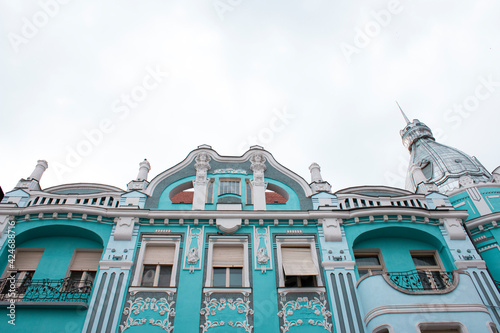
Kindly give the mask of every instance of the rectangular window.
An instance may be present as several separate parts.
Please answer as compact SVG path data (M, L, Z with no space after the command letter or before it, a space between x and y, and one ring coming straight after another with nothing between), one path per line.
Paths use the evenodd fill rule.
M251 180L246 180L245 185L245 201L247 205L251 205L253 203L252 194L252 185L250 181Z
M244 252L243 246L216 246L213 247L213 257L212 261L213 271L213 280L212 287L242 287L243 283L243 269L244 263L243 250Z
M284 270L285 287L315 287L316 283L315 276L319 274L317 269L313 262L310 247L281 247L283 271Z
M220 179L219 184L219 195L228 194L233 194L240 195L240 180L238 179Z
M102 254L102 250L84 250L76 249L69 268L69 278L67 281L66 291L71 292L90 292L96 276Z
M5 279L13 276L15 279L15 283L17 290L17 294L23 295L31 284L31 281L38 265L43 253L43 249L18 249L15 254L14 268L10 269L8 264L6 271L4 272L3 279ZM10 280L4 280L6 282L0 293L4 295L9 293L10 285Z
M375 272L380 272L384 271L384 267L381 254L378 249L358 249L354 251L355 261L358 272L359 278L367 274Z
M205 287L224 288L245 288L250 287L249 276L248 243L248 237L218 236L213 236L209 238L209 245L207 263L207 269Z
M426 290L439 289L444 289L449 286L450 282L445 273L441 263L435 251L410 251L411 256L421 283L423 288Z
M141 280L141 286L148 287L170 287L173 266L174 262L175 248L174 246L161 246L155 245L153 246L147 246L143 261L143 270Z
M143 235L141 242L141 246L139 250L136 267L131 285L137 287L160 288L158 287L168 288L172 288L176 287L176 280L178 265L178 261L181 237L177 235Z
M315 287L322 286L314 237L277 237L276 242L277 242L278 258L279 287L293 288L294 287Z
M208 184L207 186L206 203L209 204L213 204L213 199L214 185L214 181L215 180L211 179Z

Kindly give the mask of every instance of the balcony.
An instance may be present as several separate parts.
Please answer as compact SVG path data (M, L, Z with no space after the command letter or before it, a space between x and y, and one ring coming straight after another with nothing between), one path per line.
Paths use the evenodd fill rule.
M427 291L444 291L450 288L453 284L454 277L452 272L421 270L409 270L411 271L397 272L388 272L384 274L384 278L389 279L391 283L397 287L407 291L414 291L418 292Z
M6 278L0 280L0 302L5 304L14 302L18 305L72 305L86 308L89 300L93 282L88 280L81 281L73 280L68 278L62 279L20 279Z
M399 322L401 317L408 321L416 320L424 315L431 316L432 321L448 321L450 313L460 313L463 318L478 320L489 316L488 311L476 289L475 285L467 271L455 270L451 272L426 270L413 270L402 272L375 272L364 276L359 280L356 288L358 292L358 300L364 313L364 321L367 326L367 331L372 331L378 326L392 321ZM395 328L395 333L404 330Z

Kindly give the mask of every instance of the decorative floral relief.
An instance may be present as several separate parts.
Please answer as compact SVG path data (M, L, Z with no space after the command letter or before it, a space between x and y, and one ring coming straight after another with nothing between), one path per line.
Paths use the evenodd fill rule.
M163 329L167 332L172 332L174 327L169 318L175 316L174 301L168 302L166 298L161 298L158 300L155 298L145 298L139 297L134 299L130 299L126 302L130 305L124 309L123 314L128 316L127 317L123 325L119 325L121 333L122 332L131 327L145 324L147 322L152 325L161 327ZM132 318L132 315L137 316L149 310L157 313L161 316L166 316L166 319L156 319L150 318L149 320L146 318Z
M206 296L204 303L205 307L201 309L200 314L205 316L205 323L199 327L202 327L202 332L207 332L209 328L223 326L227 324L231 327L241 327L247 332L252 332L254 327L249 324L249 316L253 315L254 311L250 307L250 300L245 296L245 300L241 298L231 299L233 298L224 299L226 298L210 298L210 296ZM215 316L217 312L225 309L226 307L237 312L239 314L245 314L245 320L241 321L235 321L231 320L227 322L222 321L213 321L209 320L209 316Z
M289 317L293 316L295 311L305 308L310 310L311 313L321 318L315 319L311 319L307 320L308 325L323 327L325 331L332 332L332 324L328 322L328 318L332 315L330 311L327 310L326 305L326 300L321 301L316 297L309 300L308 297L300 297L295 300L290 300L285 303L281 302L282 309L278 313L279 317L283 318L283 325L280 330L284 333L289 331L290 327L295 326L301 326L305 321L299 318L295 319L290 319Z

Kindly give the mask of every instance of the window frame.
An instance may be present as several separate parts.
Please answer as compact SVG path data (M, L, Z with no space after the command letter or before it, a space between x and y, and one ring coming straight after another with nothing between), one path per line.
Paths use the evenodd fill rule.
M431 290L433 288L444 282L439 275L437 278L432 272L445 272L444 266L437 251L438 250L410 250L410 254L416 271L417 271L422 284L427 283ZM433 256L436 265L432 266L416 266L412 258L420 256Z
M428 330L445 330L454 329L459 331L459 333L469 333L469 332L465 326L465 325L460 322L454 321L448 321L444 322L421 322L417 323L417 333L424 333Z
M156 289L167 288L173 288L177 287L177 272L179 269L179 260L181 236L179 235L143 235L143 236L137 258L131 287L136 288L152 288ZM144 267L148 265L143 263L146 250L148 246L170 246L174 247L174 254L169 286L141 286L142 282ZM158 264L156 270L155 281L159 281L159 268L160 264Z
M358 273L358 277L360 278L367 275L371 275L375 272L381 271L382 272L386 272L386 266L380 249L374 248L369 249L353 249L354 262L356 262L356 256L365 257L377 256L380 264L378 265L362 265L361 268L363 270L367 270L368 272L362 275L359 272L361 267L356 263L356 272Z
M436 265L434 266L417 266L414 262L415 268L416 270L433 271L441 271L445 272L444 267L439 255L436 250L409 250L413 262L414 257L416 257L433 256L436 263Z
M239 178L229 178L225 177L223 178L219 178L218 183L218 196L229 195L234 195L241 196L241 179ZM237 187L237 193L230 192L222 193L222 182L232 182L237 183L236 189Z
M28 289L35 274L38 266L43 255L45 248L17 248L15 252L15 257L21 252L41 252L41 255L33 269L18 269L17 267L13 269L10 268L10 263L7 264L3 273L1 276L2 279L5 279L5 283L0 290L0 294L5 295L3 299L8 299L7 296L9 293L9 287L10 283L8 279L14 272L16 276L16 284L17 288L16 298L24 295L24 292L20 292L21 287L26 287L26 291ZM7 293L2 292L7 288ZM31 272L32 274L31 276L27 277ZM19 281L23 280L19 285Z
M213 204L214 202L214 198L215 180L214 178L210 178L207 184L206 193L206 199L205 197L206 202L204 203L209 204Z
M103 252L104 254L104 249L86 248L78 248L74 249L65 277L68 283L65 288L72 289L72 287L76 287L83 290L87 287L86 281L91 281L93 286L97 278L97 273L99 269L99 263L102 258ZM95 253L100 253L99 261L97 262L97 266L96 270L72 270L72 267L75 261L78 252ZM80 280L76 280L79 284L73 285L71 277L72 272L82 272L82 276ZM91 272L95 273L91 279L88 279L88 275L93 275L89 273Z
M277 258L276 262L278 274L278 288L311 288L324 287L323 279L321 277L322 273L316 249L316 242L314 236L303 236L299 237L295 236L276 236L276 252ZM285 287L285 274L283 264L282 247L291 248L309 248L310 250L313 265L316 267L318 274L314 275L309 275L315 278L315 287Z
M250 270L249 268L250 266L248 254L248 243L249 241L248 236L210 236L208 242L207 258L206 271L206 275L204 287L207 288L250 288ZM231 268L226 266L226 287L213 287L213 263L214 245L223 247L225 246L229 247L234 246L243 246L243 256L242 279L242 283L241 287L228 287L228 272L227 268Z

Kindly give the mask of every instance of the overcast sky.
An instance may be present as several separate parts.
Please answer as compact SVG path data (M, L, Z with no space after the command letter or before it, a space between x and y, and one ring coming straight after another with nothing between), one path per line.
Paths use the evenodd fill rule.
M65 183L82 182L104 183L124 188L137 174L139 162L147 158L152 166L149 179L180 162L198 145L209 144L221 155L242 155L251 145L258 144L273 154L277 161L310 181L309 165L314 161L321 165L323 178L337 190L351 186L375 184L403 187L409 154L398 135L405 123L396 105L396 99L411 119L417 118L431 127L440 142L448 144L478 158L490 172L499 165L500 121L500 3L496 1L363 1L289 0L106 1L50 0L32 1L0 0L0 105L1 143L0 185L6 191L11 190L20 178L29 177L38 159L47 159L49 166L41 181L43 188Z

